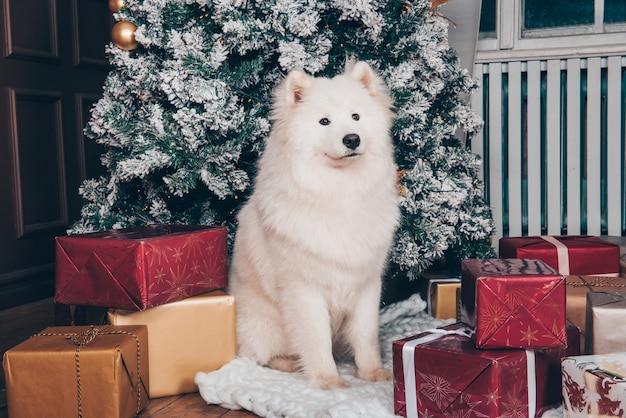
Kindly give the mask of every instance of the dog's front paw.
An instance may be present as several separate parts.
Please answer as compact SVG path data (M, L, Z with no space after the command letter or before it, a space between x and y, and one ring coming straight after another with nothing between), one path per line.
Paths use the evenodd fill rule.
M383 368L379 368L371 370L363 370L359 369L357 372L357 377L364 380L372 382L387 381L391 380L393 376L390 372Z
M269 367L280 371L287 372L294 372L298 370L298 364L297 357L293 356L281 356L271 359L268 363Z
M319 388L325 390L333 389L338 388L345 388L349 386L346 383L342 378L337 375L319 375L312 378L312 383Z

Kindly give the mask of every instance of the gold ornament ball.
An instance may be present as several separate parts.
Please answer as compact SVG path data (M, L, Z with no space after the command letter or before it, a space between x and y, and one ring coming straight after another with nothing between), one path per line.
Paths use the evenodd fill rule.
M116 46L123 50L132 50L137 48L138 44L135 38L134 34L137 27L133 23L126 21L119 21L113 26L111 35L112 39Z
M111 12L116 13L120 11L125 5L125 4L124 0L109 0L108 5Z

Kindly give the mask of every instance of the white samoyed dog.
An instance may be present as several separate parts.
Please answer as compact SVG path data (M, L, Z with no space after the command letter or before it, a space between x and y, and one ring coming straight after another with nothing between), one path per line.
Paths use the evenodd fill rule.
M332 349L340 343L354 356L357 377L370 381L390 380L391 374L382 367L378 335L381 278L399 219L394 152L389 132L393 121L392 103L383 82L366 62L356 62L347 66L344 73L333 78L314 78L300 71L292 71L275 91L271 116L272 128L259 162L253 192L238 214L238 224L231 267L230 292L236 297L238 355L255 359L260 364L285 371L301 371L313 385L326 389L346 386L337 371Z

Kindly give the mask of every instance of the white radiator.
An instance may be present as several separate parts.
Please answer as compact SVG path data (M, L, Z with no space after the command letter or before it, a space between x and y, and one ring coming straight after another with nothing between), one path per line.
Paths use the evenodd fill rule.
M487 63L475 64L474 73L482 87L471 96L472 107L485 121L484 130L471 142L471 150L484 158L483 173L486 200L492 208L496 228L495 245L501 236L552 235L626 235L626 184L624 172L626 123L626 56L603 57Z

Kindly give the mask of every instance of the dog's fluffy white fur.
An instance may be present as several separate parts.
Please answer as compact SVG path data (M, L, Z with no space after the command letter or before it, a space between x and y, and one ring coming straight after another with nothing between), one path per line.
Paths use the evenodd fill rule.
M347 66L344 73L333 78L314 78L300 71L291 71L274 93L272 128L259 164L252 195L239 212L230 279L230 291L237 299L237 333L239 356L252 358L261 364L287 371L300 370L312 384L325 389L344 386L344 381L339 377L333 355L334 344L341 340L354 357L358 377L371 381L387 380L392 376L382 367L378 337L378 320L382 275L399 217L395 167L390 130L393 119L391 100L381 79L364 61Z

